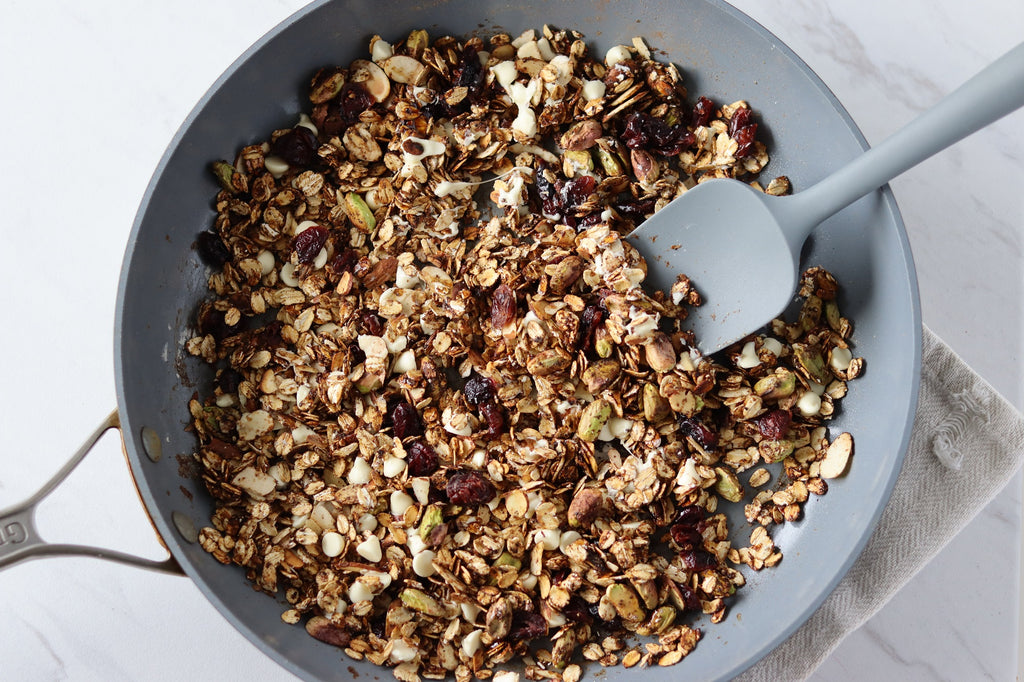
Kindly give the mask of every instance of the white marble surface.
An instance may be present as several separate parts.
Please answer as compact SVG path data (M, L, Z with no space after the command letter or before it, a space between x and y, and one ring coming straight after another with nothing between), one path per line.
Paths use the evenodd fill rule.
M116 286L125 240L148 178L177 126L213 80L249 44L302 4L301 0L135 3L114 0L33 2L8 0L0 27L0 212L6 257L0 275L5 320L0 342L5 382L0 394L0 508L23 498L44 482L115 405L111 347ZM86 559L35 561L0 572L0 678L14 680L289 679L288 675L238 635L188 581ZM1015 405L1022 407L1024 179L1024 113L1019 112L893 182L914 249L926 322ZM737 0L735 4L761 22L804 57L845 104L870 141L876 142L1024 37L1024 4L1002 0L811 1L776 3ZM876 617L847 638L815 675L814 680L1021 680L1018 666L1021 600L1021 481L1019 477ZM139 508L115 437L109 435L40 513L40 529L48 539L101 543L155 557L160 553Z

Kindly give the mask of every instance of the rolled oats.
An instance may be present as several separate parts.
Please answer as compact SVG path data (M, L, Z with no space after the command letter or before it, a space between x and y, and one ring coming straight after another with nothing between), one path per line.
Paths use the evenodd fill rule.
M212 167L221 189L203 257L215 268L186 351L214 367L214 382L188 405L200 446L195 456L218 507L198 543L219 562L241 564L261 591L284 591L290 607L281 617L356 659L391 666L397 679L519 679L498 667L516 658L525 660L524 678L577 680L580 659L625 667L676 664L696 646L702 631L690 626L703 613L713 624L726 617L728 598L746 582L733 564L760 570L782 559L767 529L800 518L805 501L848 466L853 438L844 433L830 444L824 426L865 364L850 348L851 323L838 311L836 279L818 267L801 276L802 307L796 321L781 320L714 357L702 357L681 323L701 296L684 275L668 293L643 290L646 264L621 236L696 183L721 176L753 182L769 160L747 102L688 104L679 69L656 61L642 38L595 59L578 32L545 27L542 33L462 39L416 31L392 44L374 35L369 58L319 70L311 79L309 116ZM755 528L746 547L733 547L721 505L741 503ZM769 179L765 192L785 195L789 179ZM623 637L634 634L658 639L627 650ZM489 208L474 188L491 181Z

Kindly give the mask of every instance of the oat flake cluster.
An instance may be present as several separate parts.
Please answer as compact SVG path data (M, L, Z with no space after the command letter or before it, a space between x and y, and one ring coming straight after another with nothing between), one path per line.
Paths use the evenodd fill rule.
M801 517L803 503L846 469L854 443L845 432L830 442L824 425L864 364L847 346L851 327L836 305L837 282L819 267L803 273L800 313L712 358L701 356L680 324L700 296L683 275L670 292L644 291L645 263L621 236L698 181L719 177L755 180L769 159L747 103L690 102L677 67L656 61L640 38L595 59L578 32L545 28L543 33L463 40L416 31L393 45L375 36L368 58L312 76L309 110L296 124L212 167L220 183L215 224L196 241L202 258L215 268L187 350L215 367L215 380L189 406L200 445L196 457L217 509L199 541L219 562L239 564L260 590L284 593L291 606L281 617L356 658L393 667L397 679L579 679L582 660L623 666L674 665L698 644L695 617L725 618L729 596L745 583L739 564L758 570L782 560L768 528ZM754 528L747 545L734 547L721 506L742 503ZM764 186L769 193L787 193L790 182L780 176Z

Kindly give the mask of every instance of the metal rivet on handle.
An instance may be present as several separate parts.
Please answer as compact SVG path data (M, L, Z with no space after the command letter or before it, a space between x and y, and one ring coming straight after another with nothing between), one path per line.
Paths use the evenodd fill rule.
M142 427L141 434L143 448L149 459L155 463L159 461L162 455L162 444L158 433L153 429L149 427Z

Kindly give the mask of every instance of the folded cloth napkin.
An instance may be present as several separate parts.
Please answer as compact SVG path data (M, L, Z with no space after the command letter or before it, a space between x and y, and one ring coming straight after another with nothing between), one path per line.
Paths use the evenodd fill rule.
M1024 461L1024 417L925 326L923 336L922 383L909 449L889 502L862 554L833 592L803 626L752 668L733 682L800 680L807 678L849 634L873 616L973 518L1002 489Z

